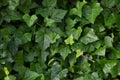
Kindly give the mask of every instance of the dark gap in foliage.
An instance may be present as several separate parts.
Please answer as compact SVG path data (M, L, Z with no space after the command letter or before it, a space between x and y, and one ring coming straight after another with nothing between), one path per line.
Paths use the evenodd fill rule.
M24 62L24 66L30 68L30 62Z

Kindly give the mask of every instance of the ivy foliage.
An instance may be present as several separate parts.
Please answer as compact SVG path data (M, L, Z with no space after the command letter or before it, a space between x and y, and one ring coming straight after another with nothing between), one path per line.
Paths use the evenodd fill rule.
M120 0L0 0L0 80L119 80L120 72L120 26Z

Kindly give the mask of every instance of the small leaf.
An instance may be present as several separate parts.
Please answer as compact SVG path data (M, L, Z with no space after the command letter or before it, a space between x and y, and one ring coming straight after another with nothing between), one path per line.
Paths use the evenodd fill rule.
M77 51L76 49L76 58L77 58L82 55L83 55L83 52L82 51L78 49Z
M30 27L34 24L37 19L37 16L35 15L30 16L29 14L25 14L23 17L24 20L29 27Z
M65 41L66 44L68 44L72 45L74 42L72 33Z
M69 53L71 53L71 51L68 46L62 46L64 45L60 46L58 51L64 60L65 60Z
M31 41L32 35L31 33L25 33L23 36L23 42L25 42L25 43L29 41Z
M4 67L4 71L7 77L9 75L9 71L8 71L7 67Z
M82 10L83 6L87 3L85 0L82 1L84 2L77 1L76 8L73 8L71 9L69 14L72 15L76 15L80 17L82 17Z
M89 5L86 5L83 10L84 14L83 12L83 15L87 20L93 24L94 24L96 18L101 12L103 10L101 6L100 7L100 3L94 3L96 2L92 3L89 7Z
M45 50L46 49L51 45L49 44L53 41L52 40L49 34L45 34L44 37L43 49Z

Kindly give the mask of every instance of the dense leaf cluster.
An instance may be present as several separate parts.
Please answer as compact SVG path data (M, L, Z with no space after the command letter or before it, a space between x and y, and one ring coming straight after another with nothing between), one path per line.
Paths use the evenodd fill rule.
M120 75L120 60L119 62L120 56L120 0L0 0L0 80L117 80Z

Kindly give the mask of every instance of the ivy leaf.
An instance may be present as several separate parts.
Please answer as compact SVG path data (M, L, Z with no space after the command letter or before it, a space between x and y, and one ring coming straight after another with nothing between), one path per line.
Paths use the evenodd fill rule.
M78 27L76 31L73 32L73 35L74 39L78 40L82 32L82 28L80 27Z
M72 15L76 15L80 17L82 17L82 10L83 6L87 3L85 0L82 1L84 2L77 1L76 8L73 8L71 9L69 14Z
M46 49L51 45L49 44L53 41L52 40L49 34L45 34L44 37L43 49L45 50Z
M63 19L67 12L66 10L60 9L53 9L53 14L52 12L51 18L56 22L61 22L61 19Z
M25 43L29 41L31 41L32 35L31 33L25 33L23 36L23 42Z
M56 41L56 40L60 38L59 34L53 33L51 35L52 39L52 42L50 43L55 43Z
M83 10L83 15L87 20L93 24L94 24L96 18L101 12L103 10L101 6L100 7L100 3L94 3L96 2L92 3L89 7L89 5L86 5Z
M104 61L106 62L104 66L103 71L105 74L110 73L111 73L113 67L117 64L117 60L107 60L109 61Z
M76 51L76 58L77 58L82 55L83 55L83 52L79 49L77 50Z
M69 53L71 53L71 51L68 46L62 46L64 45L60 46L58 51L64 60L65 60Z
M113 41L113 39L111 37L107 36L105 36L104 41L108 48L109 47L113 47L112 43Z
M43 0L42 4L46 7L49 7L47 8L51 7L52 7L52 8L56 6L57 0Z
M101 4L106 7L111 8L116 5L114 4L117 4L117 0L101 0Z
M84 36L82 37L81 37L80 41L85 44L91 43L97 41L98 39L98 38L95 34L94 30L91 28L85 28L84 32Z
M45 18L44 21L46 24L46 26L52 26L52 25L55 21L54 20L49 18Z
M72 33L65 41L66 44L68 44L72 45L74 42Z
M8 6L10 10L15 10L15 9L19 4L19 0L9 0L9 6Z
M25 14L23 17L24 20L29 27L30 27L34 24L37 19L37 16L35 15L30 16L29 14Z
M32 71L31 72L28 68L23 79L24 80L35 80L37 77L41 76L37 73Z
M3 79L6 80L16 80L16 77L12 75L8 76L7 76Z
M60 80L65 77L67 76L68 70L69 69L63 69L63 70L59 72L53 80Z
M102 47L96 50L93 54L94 55L105 56L106 50L106 46Z

